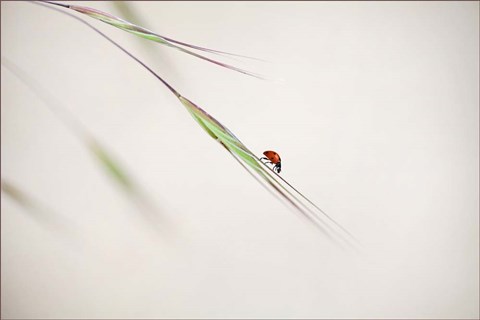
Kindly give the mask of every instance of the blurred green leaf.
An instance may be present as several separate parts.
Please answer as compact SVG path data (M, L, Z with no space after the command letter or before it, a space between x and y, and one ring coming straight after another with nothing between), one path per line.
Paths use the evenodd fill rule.
M114 160L107 152L107 151L96 142L92 141L88 146L92 152L104 167L118 183L128 190L133 192L134 186L131 180L127 175L125 171L121 168L117 161Z
M32 207L33 203L31 199L22 191L11 184L7 182L2 179L1 184L1 188L3 192L4 192L16 201L22 205L26 207Z

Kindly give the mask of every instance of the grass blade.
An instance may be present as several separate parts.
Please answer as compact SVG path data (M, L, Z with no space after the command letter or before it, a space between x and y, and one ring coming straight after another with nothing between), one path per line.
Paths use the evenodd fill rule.
M36 81L30 77L27 73L5 57L2 57L2 66L6 68L20 80L42 100L47 107L65 126L70 131L79 139L100 165L100 166L112 179L129 197L141 210L145 218L157 225L159 211L150 198L146 196L142 190L115 158L99 142L86 128L82 123L71 114L51 94Z
M255 177L257 181L274 192L278 198L284 199L288 203L296 210L318 227L329 239L333 240L337 243L347 245L353 249L358 244L348 231L311 201L302 194L289 183L268 167L233 134L229 129L208 113L190 100L183 96L166 81L141 61L106 35L85 21L64 11L59 11L70 16L71 16L85 24L120 49L145 68L164 84L179 100L196 121L207 133L211 137L221 144L242 166L246 170Z
M76 11L125 31L148 40L162 44L198 58L228 69L244 74L261 79L265 79L263 76L207 57L182 47L183 46L205 52L217 54L235 56L249 58L244 56L198 46L179 41L160 35L142 27L129 22L110 14L93 8L81 6L60 3L48 1L43 1L46 3L59 6Z

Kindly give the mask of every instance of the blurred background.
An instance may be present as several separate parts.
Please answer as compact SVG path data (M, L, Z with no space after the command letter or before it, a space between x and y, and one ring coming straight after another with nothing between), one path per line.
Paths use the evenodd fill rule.
M109 12L169 37L189 43L267 60L229 59L221 60L274 79L267 82L230 71L127 33L87 17L82 17L138 56L186 96L224 123L256 154L275 149L282 157L282 176L354 234L362 244L362 253L341 250L271 195L198 126L174 96L142 67L86 26L68 16L29 2L1 2L1 54L42 85L101 144L135 184L135 193L119 184L94 156L82 136L76 135L41 98L1 63L1 171L3 186L1 202L1 301L3 318L479 318L479 112L479 2L71 2Z

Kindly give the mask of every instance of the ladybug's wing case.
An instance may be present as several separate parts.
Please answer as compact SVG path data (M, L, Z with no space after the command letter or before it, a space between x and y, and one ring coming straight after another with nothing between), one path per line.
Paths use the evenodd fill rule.
M280 162L281 161L280 157L277 152L272 151L268 150L270 151L265 151L263 154L273 163L275 164Z

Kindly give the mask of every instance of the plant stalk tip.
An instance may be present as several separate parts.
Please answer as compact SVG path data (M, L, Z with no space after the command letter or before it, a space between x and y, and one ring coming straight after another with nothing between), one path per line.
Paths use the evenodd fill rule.
M66 8L70 8L70 5L60 3L56 3L51 1L39 1L42 2L54 5L60 6Z

